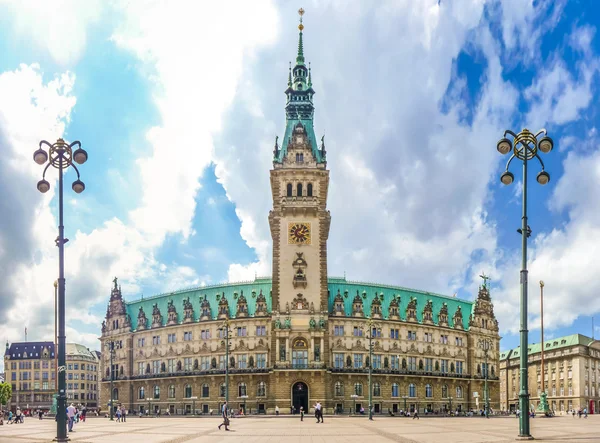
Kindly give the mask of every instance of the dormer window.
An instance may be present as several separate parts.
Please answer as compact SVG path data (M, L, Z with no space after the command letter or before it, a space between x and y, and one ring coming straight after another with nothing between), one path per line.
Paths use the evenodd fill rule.
M303 153L296 153L296 162L299 163L303 163Z

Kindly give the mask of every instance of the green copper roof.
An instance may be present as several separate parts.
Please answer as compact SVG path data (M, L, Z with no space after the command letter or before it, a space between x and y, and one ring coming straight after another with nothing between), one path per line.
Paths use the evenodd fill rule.
M272 299L271 295L272 283L272 278L258 278L253 281L237 283L228 283L201 287L161 294L141 300L126 302L127 313L131 316L132 330L137 330L139 308L142 307L150 325L152 321L153 305L157 304L163 319L163 325L167 323L168 315L168 303L172 300L177 313L178 323L182 323L184 312L184 302L189 296L194 312L194 320L198 321L201 311L201 304L205 297L210 304L211 315L212 319L216 319L220 299L224 296L228 302L230 317L235 318L237 310L237 301L242 295L246 298L249 316L253 316L256 311L256 301L261 291L265 295L268 313L272 312ZM381 305L383 318L388 318L388 308L395 295L399 298L399 310L400 318L405 320L406 314L406 307L411 297L416 299L417 307L416 311L418 321L422 322L422 312L428 300L432 300L434 323L437 324L438 315L443 303L447 304L449 325L453 328L453 317L456 310L460 305L463 316L463 328L468 330L468 323L474 303L472 302L429 292L395 286L347 281L345 278L331 277L328 281L329 298L328 307L329 312L333 312L333 303L338 290L343 295L347 290L348 296L344 298L344 306L345 314L349 316L352 312L352 303L358 291L363 303L363 311L368 316L371 311L371 304L375 296L379 297Z
M579 334L574 334L558 338L551 339L544 342L544 351L551 351L557 349L569 347L577 345L581 345L588 346L593 340L592 338ZM508 358L516 358L520 356L520 347L515 348L510 350L504 351L500 354L500 360L504 360ZM540 343L533 343L528 346L528 354L534 354L542 352Z

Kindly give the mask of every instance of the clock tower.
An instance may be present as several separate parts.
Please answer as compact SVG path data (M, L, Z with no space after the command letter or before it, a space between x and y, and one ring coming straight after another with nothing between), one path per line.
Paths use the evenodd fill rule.
M323 136L318 144L314 130L314 112L313 99L315 92L312 87L311 68L306 66L303 51L302 16L304 12L301 8L300 17L298 50L295 67L290 67L286 92L286 121L285 132L280 144L276 138L273 154L273 168L270 172L273 207L268 216L273 243L273 270L272 291L273 309L288 320L292 329L308 327L310 319L321 314L326 316L328 292L327 281L327 242L330 225L330 214L326 207L329 179L329 172L326 168L326 153Z

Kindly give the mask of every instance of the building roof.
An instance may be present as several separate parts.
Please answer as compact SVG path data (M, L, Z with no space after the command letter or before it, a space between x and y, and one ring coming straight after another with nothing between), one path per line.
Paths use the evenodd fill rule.
M161 294L135 301L126 302L126 310L131 319L132 330L136 330L138 325L138 314L141 307L150 322L155 304L159 309L163 320L163 325L167 324L168 303L172 301L177 313L178 324L182 322L184 311L184 300L191 302L194 312L194 321L198 320L201 312L200 305L206 299L210 306L211 318L217 318L219 302L224 296L228 303L230 317L234 318L237 311L237 302L243 295L247 301L248 314L251 318L256 313L256 301L261 292L265 297L268 313L273 311L271 292L272 288L272 278L258 278L253 281L205 286ZM463 328L467 331L469 319L473 310L474 302L425 291L381 284L348 281L344 278L333 277L328 279L329 298L328 309L332 313L334 300L338 292L344 295L344 305L345 315L352 315L352 302L358 293L363 303L363 311L367 313L371 312L371 304L376 295L379 299L383 318L387 318L390 304L395 297L398 303L400 318L405 319L407 306L412 297L416 300L418 321L422 321L422 311L428 301L432 301L434 324L437 324L439 311L445 303L447 305L449 326L453 327L453 315L460 306L463 316Z
M47 341L41 341L39 342L18 342L10 344L6 353L5 352L5 357L7 357L11 360L21 360L38 359L42 358L42 353L47 350L47 358L54 358L54 343Z
M544 351L551 351L556 349L565 348L577 345L589 346L595 340L584 335L578 334L573 334L566 336L552 339L544 341ZM516 348L502 352L500 355L500 360L504 360L508 358L516 358L520 356L520 347L516 347ZM536 354L541 352L541 347L540 343L533 343L528 346L528 354Z
M96 360L96 356L94 352L89 350L90 349L80 344L72 343L66 343L66 356L77 356L85 358L90 358Z

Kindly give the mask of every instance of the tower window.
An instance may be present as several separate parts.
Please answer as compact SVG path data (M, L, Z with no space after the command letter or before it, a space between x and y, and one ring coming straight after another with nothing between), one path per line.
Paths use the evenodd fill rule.
M309 183L307 186L307 195L308 197L312 197L313 195L313 188L312 183Z
M288 183L287 186L287 195L288 197L292 197L292 190L293 188L291 183Z
M297 153L296 156L296 162L299 163L303 163L303 153Z
M298 197L302 196L303 188L302 183L298 183L297 186L297 195Z

